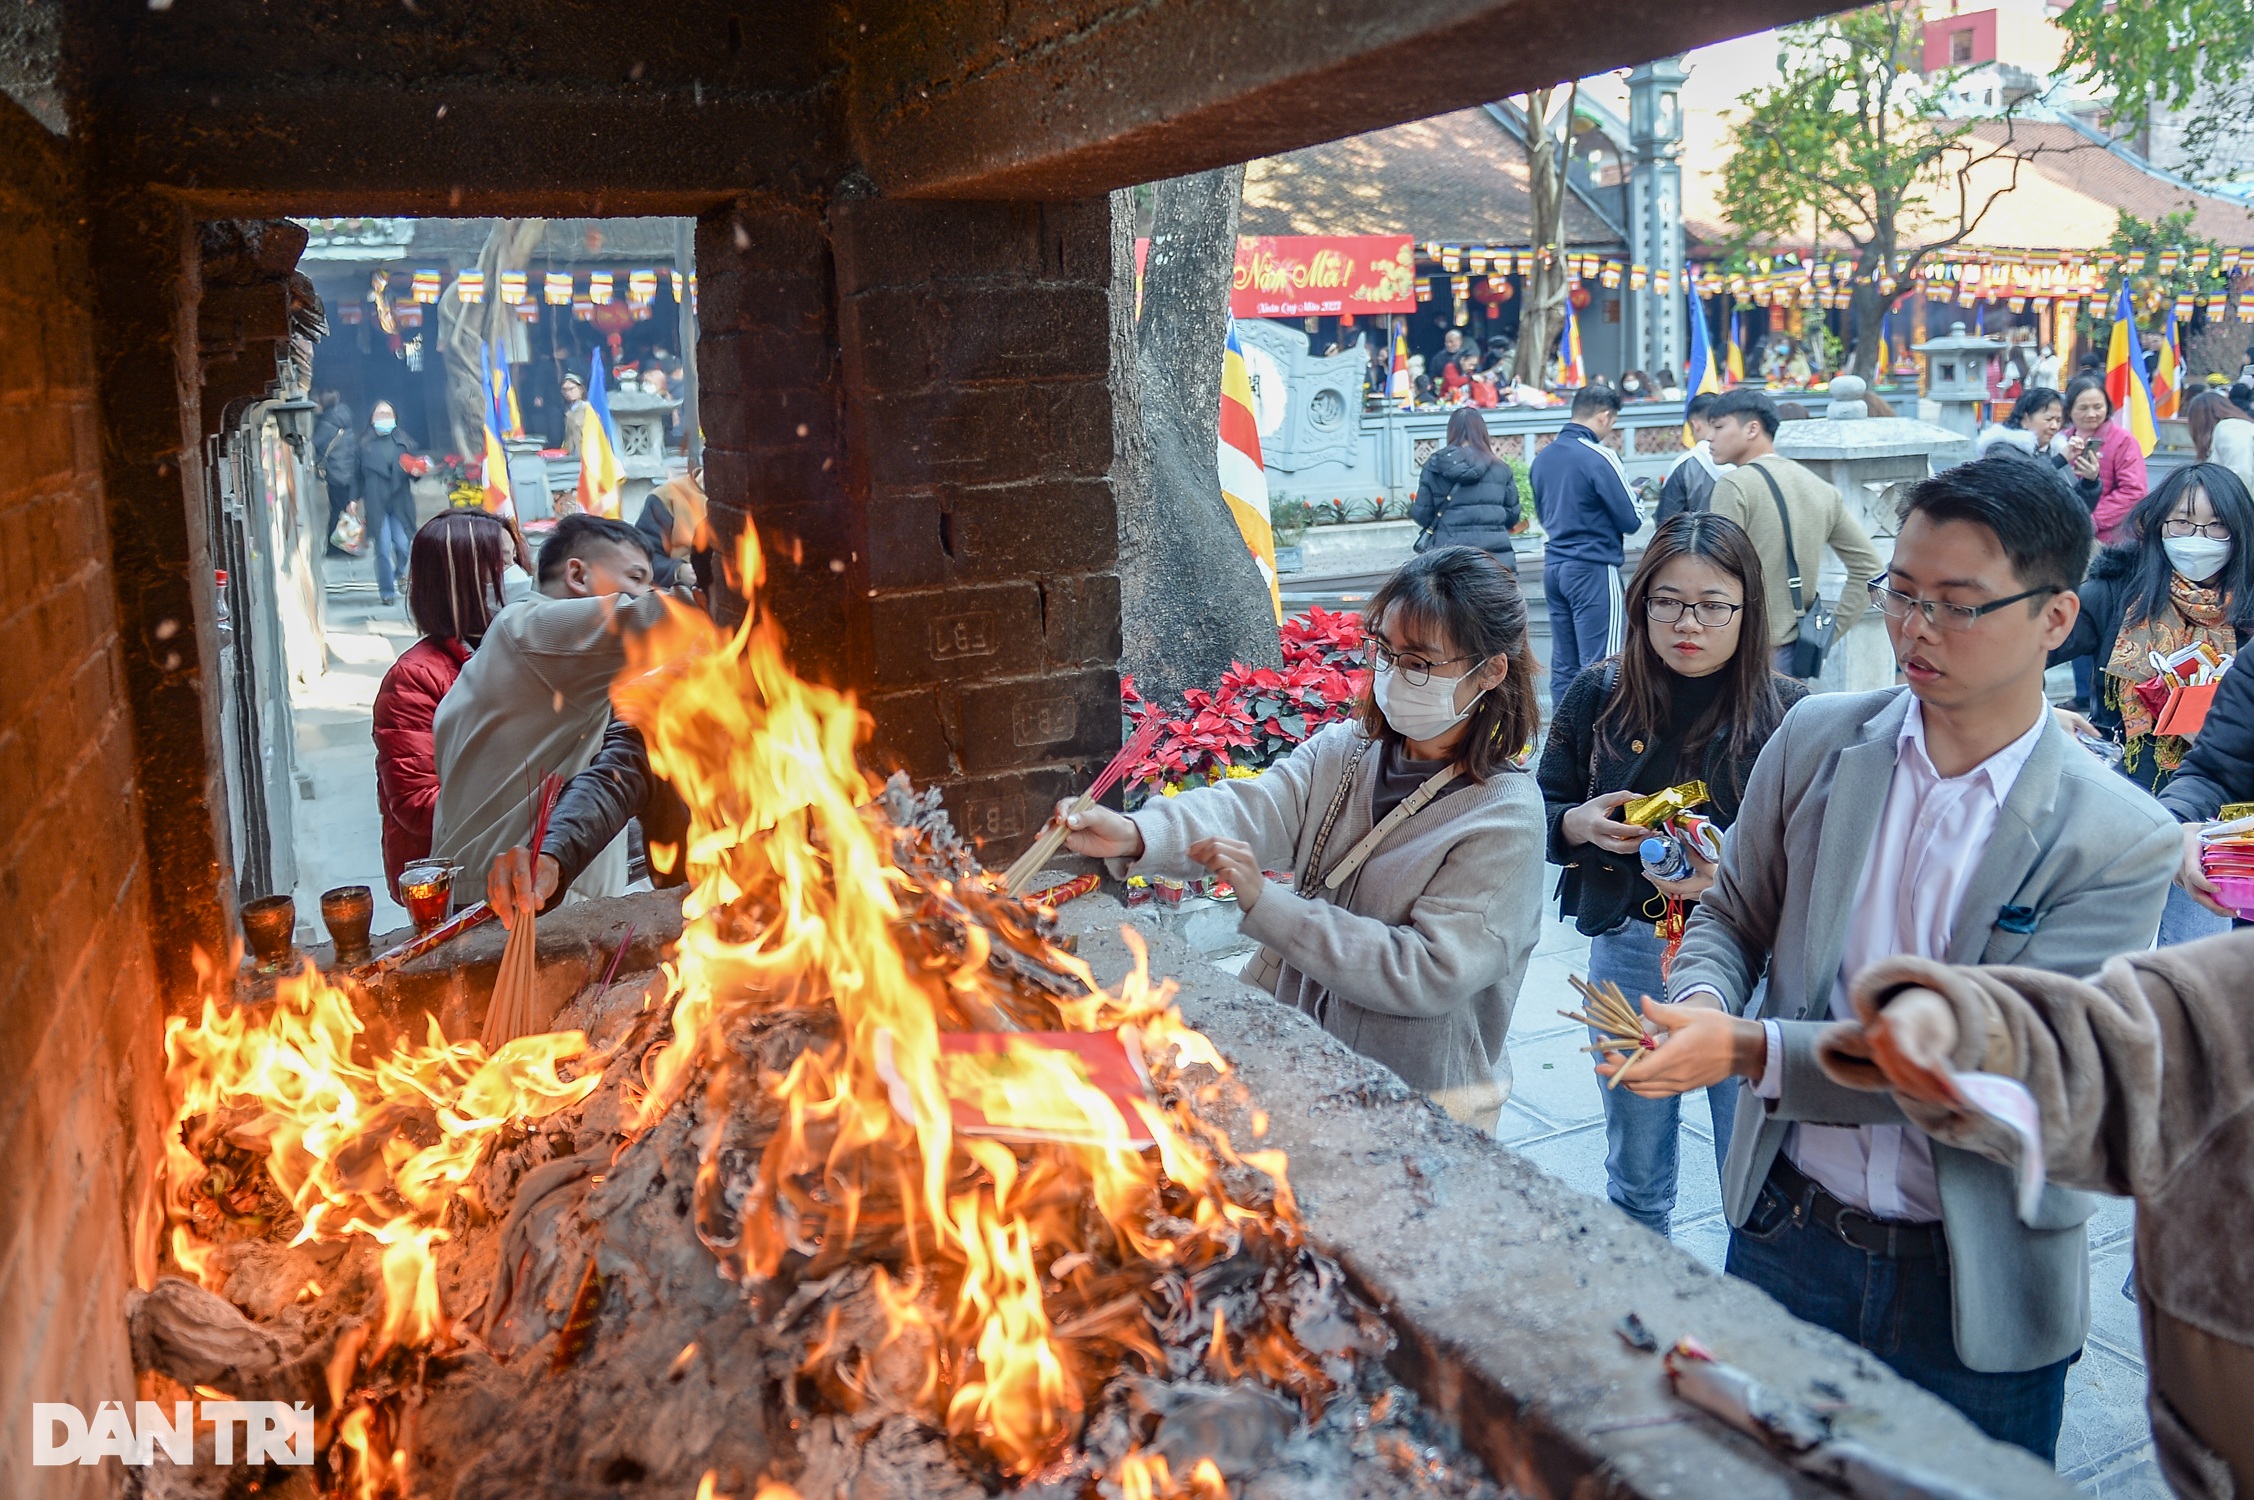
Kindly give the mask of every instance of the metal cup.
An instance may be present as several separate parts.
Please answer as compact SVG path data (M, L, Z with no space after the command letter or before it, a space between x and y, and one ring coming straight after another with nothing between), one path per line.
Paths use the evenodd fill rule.
M320 899L322 917L334 945L335 962L342 965L354 965L364 962L372 956L370 939L373 911L372 891L368 885L347 885L323 892Z
M287 895L271 895L245 903L241 909L240 920L260 973L278 973L290 967L295 920L294 899Z

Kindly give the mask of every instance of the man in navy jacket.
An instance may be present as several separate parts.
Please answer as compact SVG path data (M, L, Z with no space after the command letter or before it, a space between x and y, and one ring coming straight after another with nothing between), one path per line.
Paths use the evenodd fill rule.
M1537 515L1547 535L1543 580L1552 640L1550 667L1553 711L1581 669L1619 650L1623 639L1621 567L1624 560L1624 539L1642 525L1618 458L1604 440L1617 420L1621 397L1608 386L1582 387L1571 404L1571 421L1535 457L1529 471Z

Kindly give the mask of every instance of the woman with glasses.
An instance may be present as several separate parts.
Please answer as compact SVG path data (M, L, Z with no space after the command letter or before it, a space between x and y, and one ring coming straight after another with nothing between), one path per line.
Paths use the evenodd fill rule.
M1449 546L1410 559L1375 592L1365 613L1372 681L1353 719L1328 726L1258 775L1151 799L1130 816L1102 808L1068 816L1072 851L1109 860L1115 876L1222 876L1235 891L1243 933L1264 946L1245 977L1434 1098L1453 1118L1492 1132L1511 1084L1505 1040L1519 987L1540 932L1541 794L1519 763L1540 723L1525 604L1514 576L1483 549ZM1265 871L1291 871L1291 884L1268 880Z
M2203 642L2221 656L2234 655L2254 634L2254 551L2240 542L2254 537L2254 499L2228 467L2202 462L2176 470L2128 516L2123 542L2100 551L2079 591L2081 611L2072 634L2052 655L2052 663L2092 654L2102 674L2087 723L2077 727L2116 741L2123 747L2122 772L2151 792L2160 792L2183 759L2189 740L2156 733L2156 708L2137 687L2158 675L2151 660ZM2163 946L2225 930L2228 922L2173 888L2160 925Z
M1625 594L1630 631L1621 654L1586 669L1567 690L1552 726L1538 772L1549 824L1548 859L1565 868L1558 889L1562 913L1592 938L1588 979L1616 982L1629 1000L1664 998L1663 961L1688 909L1712 885L1716 865L1695 849L1685 850L1692 869L1680 879L1659 879L1644 868L1638 849L1651 830L1621 822L1615 812L1629 800L1695 780L1706 782L1710 801L1696 810L1724 830L1734 821L1753 763L1789 706L1805 695L1805 685L1772 671L1760 560L1751 539L1735 521L1710 512L1677 514L1658 527ZM1630 1216L1667 1235L1677 1190L1678 1098L1641 1098L1626 1090L1605 1089L1608 1196ZM1738 1088L1734 1078L1707 1089L1718 1164L1727 1151Z

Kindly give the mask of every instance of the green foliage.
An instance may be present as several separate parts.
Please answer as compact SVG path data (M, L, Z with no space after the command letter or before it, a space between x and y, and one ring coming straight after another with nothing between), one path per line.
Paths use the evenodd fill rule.
M2158 333L2164 326L2168 308L2178 296L2188 293L2200 298L2229 289L2229 280L2220 273L2220 245L2192 231L2195 212L2183 209L2149 222L2121 210L2107 248L2124 258L2120 273L2128 278L2141 329ZM2083 334L2101 342L2109 335L2114 308L2110 294L2084 306ZM2159 253L2172 248L2182 252L2175 270L2164 277L2159 270ZM2191 268L2191 252L2202 247L2210 251L2206 269L2195 274Z
M2186 112L2184 146L2196 174L2204 176L2221 143L2244 127L2248 114L2247 84L2254 79L2254 2L2242 0L2075 0L2053 19L2069 38L2061 67L2113 93L2113 127L2132 134L2146 128L2156 107Z

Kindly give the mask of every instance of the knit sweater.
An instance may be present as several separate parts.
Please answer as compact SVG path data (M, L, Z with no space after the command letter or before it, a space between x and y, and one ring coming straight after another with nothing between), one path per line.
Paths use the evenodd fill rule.
M1242 934L1276 951L1282 961L1274 996L1315 1018L1331 1034L1429 1094L1457 1119L1490 1126L1511 1088L1505 1040L1517 994L1541 930L1544 829L1542 800L1534 776L1513 768L1437 800L1398 826L1334 896L1308 866L1315 839L1362 731L1345 722L1330 726L1259 775L1151 800L1133 815L1146 844L1139 861L1112 860L1113 873L1184 878L1205 874L1188 856L1189 844L1215 835L1248 842L1263 869L1295 871L1295 888L1271 882L1241 920ZM1372 805L1381 756L1365 753L1323 852L1324 869L1334 868L1373 826Z

